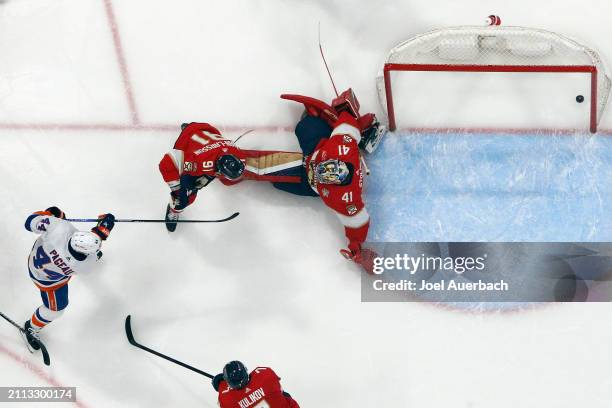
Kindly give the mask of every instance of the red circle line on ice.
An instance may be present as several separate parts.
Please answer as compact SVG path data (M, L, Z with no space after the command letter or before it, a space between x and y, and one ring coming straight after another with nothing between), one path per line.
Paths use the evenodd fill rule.
M50 386L55 387L66 387L58 381L52 376L36 365L25 359L26 358L21 357L2 345L0 343L0 352L16 363L29 370L30 372ZM90 406L85 404L78 399L74 403L77 407L82 408L90 408Z

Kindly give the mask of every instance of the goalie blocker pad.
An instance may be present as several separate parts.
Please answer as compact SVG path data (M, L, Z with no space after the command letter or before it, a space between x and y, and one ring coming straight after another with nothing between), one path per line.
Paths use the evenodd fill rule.
M243 150L246 156L246 163L245 167L244 178L252 180L276 182L300 183L302 179L303 165L303 154L298 152L273 151Z

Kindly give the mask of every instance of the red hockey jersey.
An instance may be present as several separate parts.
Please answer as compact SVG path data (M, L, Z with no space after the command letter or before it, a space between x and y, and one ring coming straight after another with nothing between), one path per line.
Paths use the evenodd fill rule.
M234 145L232 141L222 137L220 131L208 123L191 123L184 128L175 143L173 149L166 153L159 164L159 168L166 183L174 190L180 188L180 175L188 175L198 177L205 175L212 177L216 176L225 184L234 184L238 181L231 181L217 174L215 170L215 164L220 155L231 154L244 161L243 152Z
M362 198L363 182L363 170L361 166L360 154L358 144L361 139L358 121L344 111L339 117L329 138L321 141L317 146L311 156L306 159L307 170L310 184L328 207L334 210L345 228L345 232L350 243L349 247L353 250L366 240L369 226L369 216ZM323 184L317 182L314 170L318 164L331 159L342 160L353 168L353 173L349 184L345 185Z
M280 379L271 368L263 367L258 367L251 372L249 383L245 388L239 389L231 389L225 381L221 381L219 388L219 392L218 401L221 408L299 408L298 403L290 397L283 393L280 383Z

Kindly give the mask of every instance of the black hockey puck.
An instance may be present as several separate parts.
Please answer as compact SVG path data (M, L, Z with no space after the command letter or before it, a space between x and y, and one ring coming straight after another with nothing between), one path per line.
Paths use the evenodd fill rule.
M576 102L581 103L584 101L584 96L582 95L577 95L576 98Z

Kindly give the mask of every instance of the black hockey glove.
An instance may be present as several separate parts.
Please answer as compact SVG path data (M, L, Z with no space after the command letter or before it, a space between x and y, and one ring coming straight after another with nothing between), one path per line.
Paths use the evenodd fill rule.
M194 190L196 190L196 183L199 177L198 176L188 175L182 175L180 178L180 188L186 190L188 194Z
M97 226L91 229L91 231L99 236L102 240L106 240L114 226L115 220L114 214L108 213L107 214L103 214L98 217L98 222Z
M180 185L179 189L171 192L171 197L172 195L175 210L181 211L189 205L189 197L197 193L198 189L205 187L208 183L214 179L214 177L204 175L199 177L190 175L182 175L180 178ZM210 181L206 180L210 178Z
M66 218L65 214L62 210L55 206L54 206L47 208L45 211L49 212L54 216L61 219L65 219Z
M220 382L224 380L223 374L221 373L216 375L215 375L212 381L213 388L217 391L219 390Z
M171 192L172 197L174 206L172 207L179 212L188 206L188 192L185 187L181 185L180 189Z

